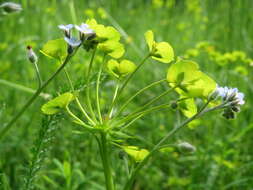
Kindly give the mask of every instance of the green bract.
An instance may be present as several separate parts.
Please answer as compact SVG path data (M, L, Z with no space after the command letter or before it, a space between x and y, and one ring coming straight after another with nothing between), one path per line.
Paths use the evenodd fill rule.
M145 149L141 149L135 146L124 146L123 148L125 152L131 156L136 162L140 162L146 158L147 155L148 157L149 151Z
M74 101L74 95L72 93L66 92L68 93L65 93L49 101L45 104L43 105L41 109L44 114L50 115L58 113L61 109L66 107L73 99Z
M150 30L146 32L145 35L146 42L149 48L151 55L152 58L156 60L164 63L168 63L174 60L174 53L173 49L170 45L169 43L165 42L155 42L154 39L154 35L152 31Z
M136 65L132 62L128 60L123 60L119 63L118 61L112 59L108 61L107 66L108 71L116 77L118 78L123 77L131 73L136 69Z
M59 39L57 39L48 41L43 47L42 50L40 50L41 53L48 57L56 59L61 61L64 60L67 55L67 45L63 38Z
M196 114L197 112L197 107L195 103L194 98L188 98L184 100L183 100L178 103L179 107L179 108L184 115L189 118Z
M95 40L99 43L98 44L97 48L114 58L119 58L124 54L125 50L123 44L122 45L119 41L120 39L120 35L118 31L114 28L110 26L105 27L105 26L101 24L97 24L97 23L95 19L90 19L85 22L95 31L96 35L96 38L93 40Z
M185 60L179 60L179 61L172 65L170 67L167 74L167 80L170 84L173 87L177 85L176 91L181 95L185 97L196 97L207 98L209 94L213 92L216 87L216 84L214 80L199 70L198 64L194 62Z

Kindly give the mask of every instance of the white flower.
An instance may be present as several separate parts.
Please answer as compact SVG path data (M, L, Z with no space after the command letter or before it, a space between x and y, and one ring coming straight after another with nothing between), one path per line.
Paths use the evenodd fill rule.
M16 3L10 2L5 2L6 3L2 3L0 6L0 8L4 8L2 9L7 13L18 12L22 10L22 9L21 5Z
M244 98L244 94L240 92L239 91L236 95L236 99L237 99L239 105L241 105L245 104Z
M80 33L82 37L83 35L87 38L86 39L91 36L95 35L95 33L93 29L91 29L89 25L84 23L83 22L80 26L76 25L75 26L75 27Z
M27 46L27 51L28 49L27 56L28 58L31 63L36 63L38 59L36 55L32 49L32 47L31 46Z
M224 100L222 101L236 103L238 105L243 105L245 103L244 98L244 94L238 91L238 89L236 88L220 87L219 86L216 88L216 92L220 98L221 97Z
M74 48L75 47L79 46L81 43L81 41L73 37L69 38L68 37L64 37L64 39L70 46Z
M70 38L71 36L71 29L75 26L73 24L61 25L63 24L59 25L58 24L58 28L64 31L65 35L66 36Z

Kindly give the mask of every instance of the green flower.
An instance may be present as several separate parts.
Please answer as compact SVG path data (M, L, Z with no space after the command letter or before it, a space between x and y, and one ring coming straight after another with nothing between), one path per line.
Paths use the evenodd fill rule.
M199 68L198 64L194 62L186 60L180 60L173 64L171 65L168 71L167 76L167 80L172 87L177 86L176 90L181 96L186 97L193 97L208 98L209 94L213 92L216 87L216 82L211 78L207 75L200 71Z
M140 162L146 158L149 154L149 151L145 149L140 149L139 147L135 146L124 146L121 148L123 148L125 152L135 160L135 162Z
M125 51L123 44L120 43L120 33L114 28L110 26L107 26L107 27L101 24L98 24L95 19L89 19L85 22L90 26L90 28L94 30L96 34L96 37L92 40L98 43L97 46L97 48L110 56L114 58L121 58Z
M128 60L125 59L119 62L116 60L112 59L108 61L107 66L108 71L113 75L118 78L120 78L125 76L131 73L136 69L136 65L132 62Z
M155 42L154 39L154 35L152 31L150 30L146 32L145 35L146 42L149 48L150 52L152 58L158 61L165 63L169 63L174 60L174 53L173 49L170 45L169 43L165 42Z
M49 101L45 104L43 105L41 109L44 114L51 115L55 114L59 112L63 109L67 107L70 102L74 100L74 95L71 93L67 92Z

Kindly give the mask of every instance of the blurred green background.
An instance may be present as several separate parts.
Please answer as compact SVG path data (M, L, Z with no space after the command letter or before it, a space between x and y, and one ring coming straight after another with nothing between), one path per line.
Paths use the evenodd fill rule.
M38 52L48 40L63 37L57 25L70 23L79 24L89 18L94 18L100 23L116 27L121 33L127 50L125 56L137 64L145 56L147 49L143 34L149 29L153 30L158 41L168 41L174 49L176 56L192 59L198 62L202 70L212 77L219 85L237 87L246 95L246 103L235 120L227 120L222 117L220 112L209 114L191 124L174 136L171 142L187 141L196 146L197 150L195 154L183 154L173 149L155 156L147 167L143 169L135 182L134 190L184 190L202 189L209 190L249 190L253 188L253 140L251 111L253 90L252 78L253 26L253 0L107 0L15 0L23 6L23 12L0 16L0 79L19 84L36 90L37 83L32 64L27 61L26 54L26 45L30 44L39 57L39 65L43 79L48 78L57 68L55 61L48 59ZM57 128L53 132L52 139L46 150L46 157L37 176L34 181L35 189L62 189L75 190L79 189L100 190L105 189L102 168L96 142L87 134L77 134L72 132L79 128L62 115ZM33 155L33 149L40 130L42 114L39 107L46 101L39 97L35 102L17 122L13 128L0 143L0 189L9 190L21 189L28 172L29 164ZM130 133L140 136L141 140L132 140L128 143L149 148L170 130L175 123L182 121L184 117L177 111L164 110L147 116L136 122L130 129ZM31 94L0 83L0 127L7 123L12 117L24 104ZM168 65L153 61L149 61L131 82L125 95L127 97L146 85L165 77ZM83 51L67 66L76 88L83 89L84 79L90 55ZM126 179L124 163L118 156L119 150L114 148L112 154L112 160L117 187L121 189ZM47 88L45 92L56 95L69 89L65 77L62 73ZM150 98L163 92L167 85L152 89L134 100L129 110L144 103ZM113 88L110 76L103 74L103 90L104 104L112 93ZM164 98L161 102L171 101L177 96L173 95Z

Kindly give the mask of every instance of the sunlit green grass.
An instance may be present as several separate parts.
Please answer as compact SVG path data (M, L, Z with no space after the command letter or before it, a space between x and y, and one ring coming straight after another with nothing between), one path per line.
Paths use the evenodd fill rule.
M122 1L118 0L90 1L74 0L50 1L42 0L34 1L22 0L23 11L17 14L0 17L0 78L35 90L37 85L33 68L26 58L26 45L31 44L39 55L39 66L44 79L50 76L57 67L57 63L44 57L39 51L47 40L62 37L56 25L72 23L79 24L90 17L94 17L102 23L112 25L121 31L126 43L129 48L126 57L138 63L147 51L143 35L149 28L154 31L158 40L168 41L173 47L177 56L183 56L188 49L193 48L201 41L208 41L217 51L224 53L239 50L245 52L250 59L253 46L252 38L253 32L252 16L253 5L251 0L206 0L202 1L192 0L177 0L173 5L161 4L157 1ZM206 53L201 53L192 59L199 63L201 69L214 78L218 84L236 87L246 94L246 103L236 120L226 120L217 114L211 114L207 115L197 123L183 130L174 137L170 142L187 141L197 147L197 152L189 156L175 151L156 155L152 160L151 164L142 171L135 183L135 189L236 189L251 189L253 185L253 178L252 123L251 112L253 88L252 83L252 69L244 63L240 62L232 63L222 66L207 58ZM102 168L96 144L88 134L79 134L73 133L74 127L63 115L59 125L53 133L54 138L50 144L46 159L34 183L37 189L67 189L63 168L64 163L70 163L72 170L72 189L105 189ZM23 184L32 155L34 145L40 129L42 115L39 108L46 100L39 98L18 121L0 144L0 189L8 189L8 182L11 189L20 189ZM184 119L179 112L165 110L145 117L137 122L131 132L145 138L141 140L130 140L136 144L149 147L173 127L174 123ZM0 128L9 121L32 94L0 83ZM143 68L144 72L139 72L133 79L125 97L153 81L164 78L168 66L154 61L149 61ZM82 52L82 56L72 61L67 68L76 86L82 89L84 84L83 77L90 58ZM121 190L125 177L124 162L119 160L119 150L115 149L113 157L117 187ZM63 73L46 89L45 93L65 92L69 87ZM135 99L136 105L144 103L156 94L161 94L165 86L160 86ZM239 64L246 68L248 75L239 74L235 69ZM103 85L104 90L111 87L108 76L104 76ZM102 7L106 12L104 16L97 12ZM163 99L168 102L172 100L170 96ZM105 93L103 97L107 97L111 94Z

